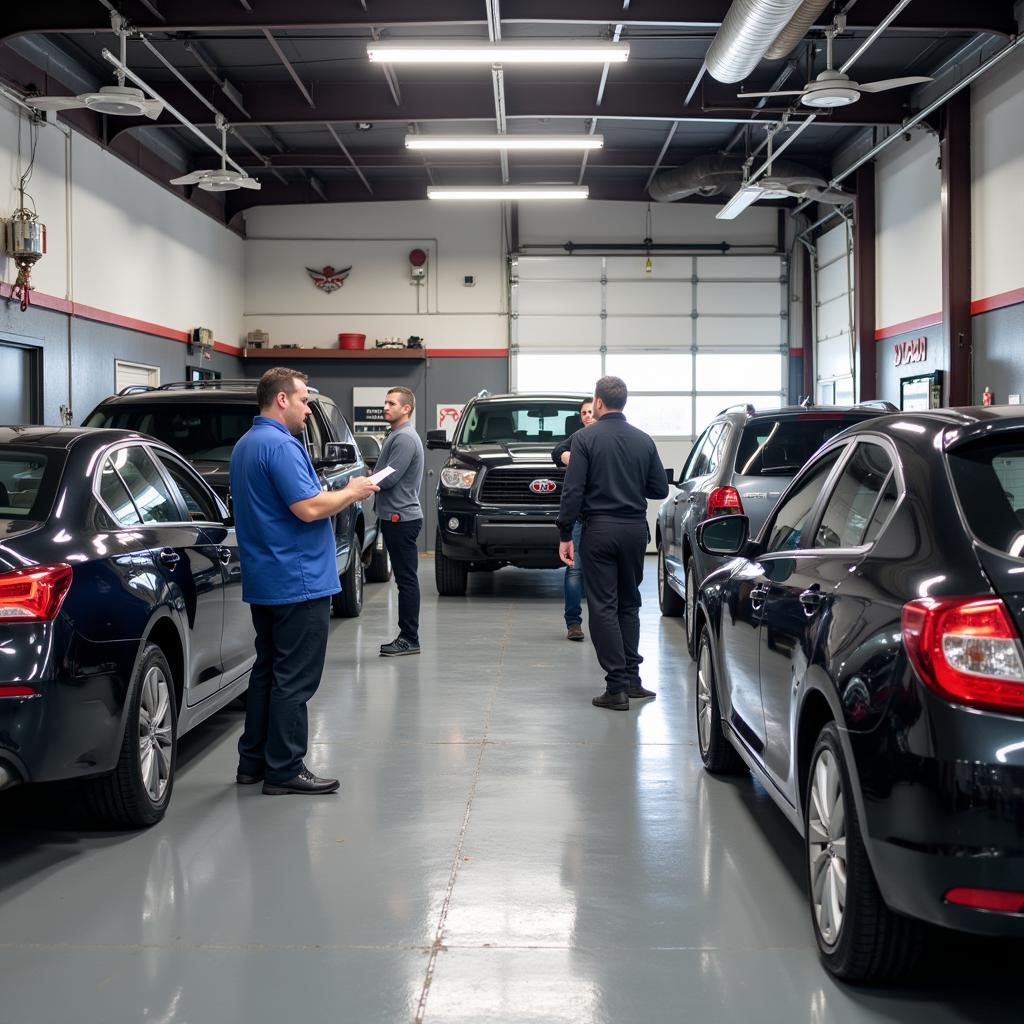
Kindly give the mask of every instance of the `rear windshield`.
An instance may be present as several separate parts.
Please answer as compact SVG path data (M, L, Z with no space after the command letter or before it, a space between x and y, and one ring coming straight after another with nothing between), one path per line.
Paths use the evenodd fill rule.
M84 426L118 428L145 433L157 438L190 460L227 462L235 444L252 425L253 417L259 413L254 401L252 406L237 404L217 406L213 404L174 406L148 403L132 407L114 406L97 409L86 422Z
M45 520L49 514L64 458L56 453L49 455L5 445L0 450L0 519L21 519L39 521Z
M863 417L827 414L774 419L766 418L749 423L744 427L737 453L735 471L739 476L755 476L790 477L796 474L822 444L849 426L863 421Z
M957 447L948 456L953 482L969 528L976 538L986 545L1017 557L1024 557L1024 436L1017 435L1013 440L985 440Z
M568 403L531 400L522 404L508 403L481 403L474 405L462 421L458 443L462 445L495 442L559 442L582 427L578 403Z

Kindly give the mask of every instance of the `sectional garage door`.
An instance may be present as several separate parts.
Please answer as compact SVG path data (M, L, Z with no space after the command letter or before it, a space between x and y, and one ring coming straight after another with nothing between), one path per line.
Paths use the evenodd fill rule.
M651 256L650 273L643 253L624 256L522 256L513 261L511 282L512 344L511 380L517 390L588 390L602 373L615 373L630 385L630 419L662 440L692 439L722 407L748 401L761 408L781 405L785 394L788 291L783 257L769 255Z
M854 402L854 366L853 349L852 238L849 223L844 222L817 238L815 255L816 303L815 331L816 335L816 401L820 404L850 404Z

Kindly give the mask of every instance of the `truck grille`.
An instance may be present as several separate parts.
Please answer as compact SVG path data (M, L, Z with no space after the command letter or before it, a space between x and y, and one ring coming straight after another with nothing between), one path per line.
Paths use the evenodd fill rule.
M549 468L498 468L487 471L483 481L480 496L481 503L492 504L540 505L559 506L564 481L565 471L552 466ZM550 481L556 485L554 490L531 490L531 484L536 481Z

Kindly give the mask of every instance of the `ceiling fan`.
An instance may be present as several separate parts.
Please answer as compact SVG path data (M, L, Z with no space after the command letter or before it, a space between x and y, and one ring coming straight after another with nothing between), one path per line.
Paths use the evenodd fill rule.
M740 98L750 98L796 96L803 105L814 108L823 109L847 106L858 101L864 93L878 93L908 86L932 82L932 78L925 76L910 76L858 84L842 71L833 68L833 42L837 29L833 27L826 32L826 67L813 81L806 84L803 89L771 92L744 92L739 94Z
M165 104L160 100L148 98L141 89L125 86L125 75L121 69L117 69L116 74L118 84L114 86L103 86L96 92L83 93L76 96L52 96L30 97L25 101L38 110L57 111L76 109L89 109L99 113L118 116L144 116L154 120L160 116ZM120 41L120 58L122 64L126 64L126 45L128 33L120 16L114 12L111 17L112 26Z
M216 169L197 170L170 180L171 185L197 185L200 189L210 192L220 192L236 190L241 188L261 190L261 183L244 172L227 167L226 138L228 126L222 115L218 114L216 122L221 134L221 167Z

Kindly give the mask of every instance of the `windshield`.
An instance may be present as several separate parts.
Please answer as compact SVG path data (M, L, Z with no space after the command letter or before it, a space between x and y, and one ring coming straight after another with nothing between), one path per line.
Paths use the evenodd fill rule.
M742 476L793 477L816 450L828 440L851 425L862 421L864 417L824 414L774 419L768 418L749 423L744 427L736 458L735 472Z
M1016 557L1024 557L1024 436L1017 434L1011 439L989 439L959 446L949 453L948 459L955 488L969 528L976 538L986 545Z
M227 462L235 444L252 425L253 418L258 412L255 402L250 406L238 404L217 406L211 403L182 406L147 404L132 407L112 406L96 410L84 424L90 427L105 427L125 429L149 434L164 442L190 460Z
M38 452L4 446L0 451L0 518L41 521L46 519L51 507L63 459L54 454L49 456Z
M483 402L474 405L461 421L457 443L463 445L498 442L555 443L561 441L582 427L578 402L527 400L520 404L509 402Z

